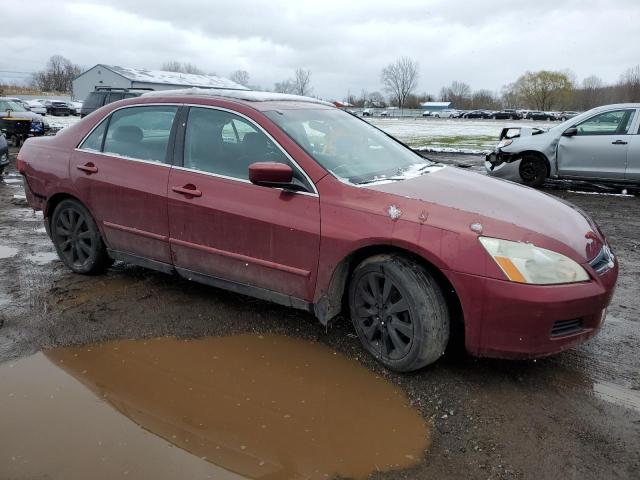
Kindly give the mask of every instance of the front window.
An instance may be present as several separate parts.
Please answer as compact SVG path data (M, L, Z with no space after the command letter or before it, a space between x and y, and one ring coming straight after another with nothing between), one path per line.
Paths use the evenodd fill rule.
M605 112L594 116L577 125L577 135L622 135L627 134L635 110L629 109L627 110L621 110Z
M5 100L0 100L0 112L4 113L5 112L9 110L10 110L14 112L27 112L27 109L26 109L20 104L18 102Z
M427 172L427 168L433 164L366 122L337 109L294 109L265 112L265 114L279 126L322 166L338 178L353 184L362 184L380 181L393 181Z

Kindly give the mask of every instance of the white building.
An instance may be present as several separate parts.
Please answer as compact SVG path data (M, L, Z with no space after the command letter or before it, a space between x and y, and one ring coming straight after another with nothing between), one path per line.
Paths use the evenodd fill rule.
M97 87L138 88L149 88L155 90L163 90L194 87L216 89L229 89L248 90L247 88L228 79L211 75L189 74L173 72L123 67L110 65L98 64L81 74L73 80L73 98L82 101Z

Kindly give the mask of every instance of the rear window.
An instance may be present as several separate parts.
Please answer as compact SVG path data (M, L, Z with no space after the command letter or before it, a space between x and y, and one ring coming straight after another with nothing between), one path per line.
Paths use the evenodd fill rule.
M91 92L88 96L83 103L83 107L88 109L92 108L94 109L102 106L105 95L105 92Z

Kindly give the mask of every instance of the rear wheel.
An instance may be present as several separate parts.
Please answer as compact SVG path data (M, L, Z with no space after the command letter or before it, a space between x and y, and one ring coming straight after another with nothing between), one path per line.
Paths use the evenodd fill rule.
M401 372L413 371L434 362L443 354L449 339L449 314L444 296L437 283L423 267L404 257L397 255L377 255L362 262L353 273L349 289L349 302L351 318L357 333L365 349L389 369Z
M519 171L523 184L536 188L542 186L548 175L548 169L545 161L538 156L529 154L524 156L523 157L520 162Z
M88 274L102 273L112 262L107 254L106 248L96 224L88 210L79 201L68 199L59 203L56 207L51 218L51 235L58 255L68 268L77 273Z

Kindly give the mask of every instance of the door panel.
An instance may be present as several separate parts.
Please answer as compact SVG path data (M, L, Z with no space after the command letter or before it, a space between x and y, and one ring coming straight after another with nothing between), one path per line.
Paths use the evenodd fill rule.
M140 162L94 153L75 151L71 160L71 176L80 195L102 227L108 247L170 264L170 253L168 243L167 186L170 168L166 165ZM97 168L97 173L86 173L76 167L90 164Z
M133 106L115 111L97 127L92 132L72 155L70 167L71 177L82 201L86 203L101 227L108 247L112 249L167 263L171 262L168 235L167 187L170 169L171 133L178 106Z
M305 300L312 301L318 262L320 234L320 222L319 201L317 196L285 192L279 189L257 186L247 182L214 176L178 168L172 168L169 180L169 201L170 241L174 264L178 267L228 280L271 290ZM194 197L173 191L173 187L198 189L202 196Z
M623 180L627 165L627 158L628 144L630 137L628 129L633 122L635 110L627 109L600 113L584 121L577 125L578 134L574 136L561 136L557 147L558 169L561 176L575 177L589 179L600 179Z

